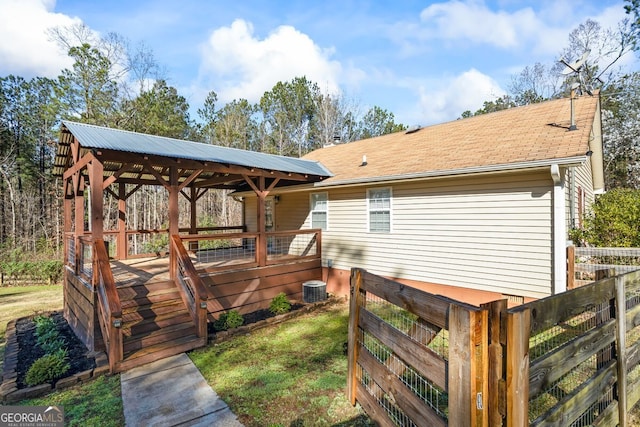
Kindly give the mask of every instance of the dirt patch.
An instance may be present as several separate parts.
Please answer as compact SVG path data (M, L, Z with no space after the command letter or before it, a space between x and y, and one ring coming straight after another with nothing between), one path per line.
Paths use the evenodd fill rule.
M27 371L34 361L45 355L45 353L37 343L35 332L35 324L33 317L18 319L15 326L18 349L17 378L18 389L26 387L24 381ZM61 336L65 341L70 367L65 377L74 375L74 374L92 369L96 367L95 360L93 357L88 357L88 350L80 340L76 336L60 312L52 312L48 316L52 318Z

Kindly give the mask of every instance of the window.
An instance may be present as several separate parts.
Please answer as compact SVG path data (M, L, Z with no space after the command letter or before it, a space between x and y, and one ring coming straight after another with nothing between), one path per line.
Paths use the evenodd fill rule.
M325 192L321 193L311 193L311 228L319 228L323 230L327 230L328 220L328 193Z
M391 232L391 188L379 188L377 189L371 189L367 191L368 203L369 232Z

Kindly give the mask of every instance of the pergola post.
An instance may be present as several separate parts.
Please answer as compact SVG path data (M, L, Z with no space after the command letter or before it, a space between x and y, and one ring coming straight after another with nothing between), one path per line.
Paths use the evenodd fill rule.
M91 216L90 220L92 235L93 239L103 239L104 224L103 217L103 166L101 162L95 159L88 164L88 166L90 177L90 196Z
M189 234L197 234L197 208L198 192L196 186L191 186L189 199L190 205L190 225ZM195 241L189 241L189 250L194 251L198 250L199 243L196 239Z
M265 190L265 180L264 176L260 176L258 180L258 191L256 192L258 197L257 222L258 226L259 240L256 250L257 250L257 258L259 266L265 266L267 259L267 249L266 226L265 222L266 208L266 197L268 193Z
M74 195L75 193L74 202L74 248L76 254L75 259L74 271L77 275L78 269L78 262L79 258L78 253L80 249L80 243L79 238L83 235L85 230L84 215L85 211L84 188L84 177L80 176L77 180L74 181Z
M189 199L190 203L190 229L189 234L196 234L197 230L197 211L196 204L198 197L197 192L197 188L191 185L190 190L190 195Z
M63 236L64 258L64 262L67 263L69 258L69 233L71 233L73 229L73 217L72 213L73 207L73 193L69 195L69 188L72 180L66 179L63 185L64 191L63 214Z
M116 258L121 260L127 258L127 248L126 223L126 188L124 183L120 182L118 185L118 219L117 224L118 230L116 246Z
M169 238L179 234L179 206L178 199L180 190L178 180L178 171L175 166L171 166L170 169L169 198ZM175 280L177 276L177 255L172 245L169 246L170 266L170 279Z

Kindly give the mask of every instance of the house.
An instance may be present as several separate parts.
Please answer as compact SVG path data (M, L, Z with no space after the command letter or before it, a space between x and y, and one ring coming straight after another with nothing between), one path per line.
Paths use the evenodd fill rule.
M269 226L274 230L322 228L322 261L328 292L347 294L350 268L357 267L437 293L478 302L493 300L505 296L517 301L566 291L566 249L569 228L579 226L595 195L604 190L601 122L599 94L571 99L558 99L473 117L354 142L329 146L309 153L303 158L321 163L334 175L318 182L273 189L266 201ZM245 205L245 224L248 231L257 230L256 215L257 197L242 192Z

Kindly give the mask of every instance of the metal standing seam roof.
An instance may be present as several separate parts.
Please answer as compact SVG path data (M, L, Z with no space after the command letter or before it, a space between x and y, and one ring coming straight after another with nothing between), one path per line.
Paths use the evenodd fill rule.
M63 125L80 141L80 145L84 148L104 149L190 160L211 162L278 171L329 177L333 175L318 161L268 154L177 139L133 132L63 120Z

